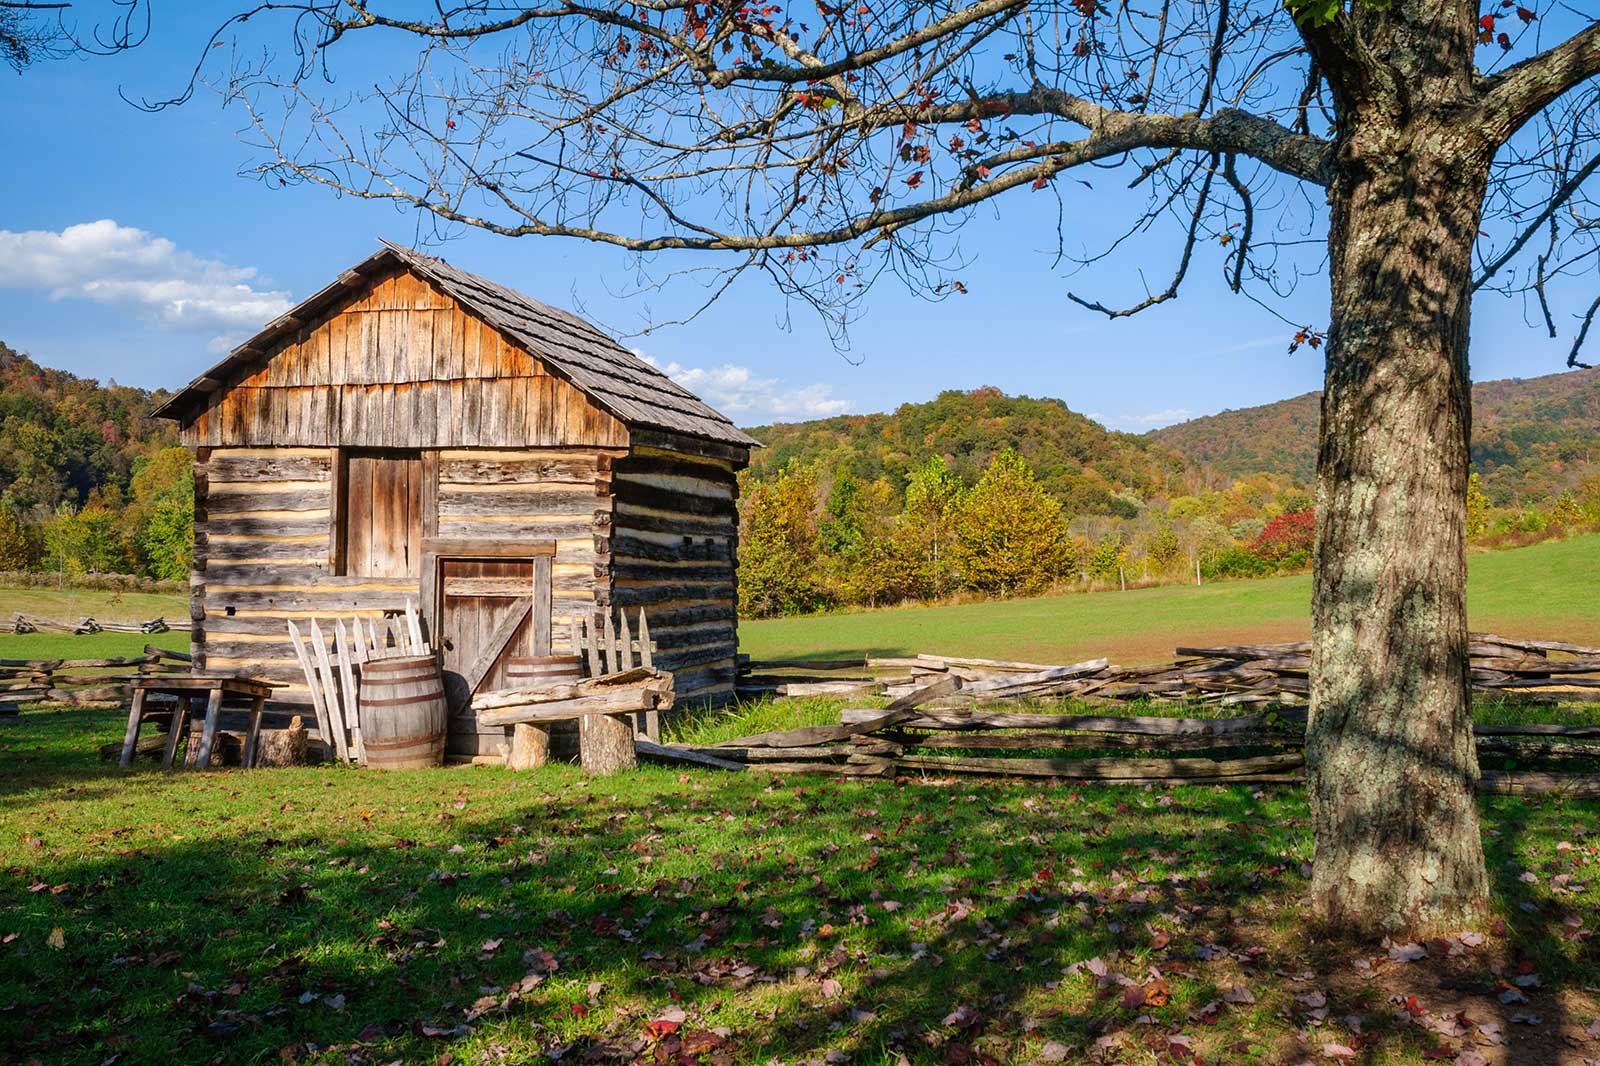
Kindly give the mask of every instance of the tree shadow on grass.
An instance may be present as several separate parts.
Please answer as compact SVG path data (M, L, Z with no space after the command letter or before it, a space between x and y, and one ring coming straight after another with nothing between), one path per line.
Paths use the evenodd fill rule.
M1275 1012L1302 1010L1272 991L1292 962L1303 828L1297 790L1256 793L1246 786L1160 791L965 781L937 784L758 779L652 771L585 785L564 768L539 780L496 773L509 798L499 811L480 812L481 802L384 827L353 810L344 826L295 827L291 815L264 826L248 811L121 852L113 839L96 858L8 872L20 906L2 918L20 935L0 958L0 1025L16 1034L14 1055L60 1062L270 1060L284 1051L382 1063L452 1053L457 1060L529 1060L556 1052L578 1061L882 1061L1024 1061L1046 1041L1108 1057L1167 1054L1174 1034L1203 1044L1214 1030L1290 1029ZM451 774L377 777L393 803L450 786ZM284 805L345 781L284 776ZM1234 982L1253 989L1258 1002L1217 1005ZM213 774L205 782L226 789L244 778ZM1280 940L1262 939L1277 907ZM1256 1055L1259 1050L1217 1052L1223 1062ZM61 950L46 946L53 928L64 930Z

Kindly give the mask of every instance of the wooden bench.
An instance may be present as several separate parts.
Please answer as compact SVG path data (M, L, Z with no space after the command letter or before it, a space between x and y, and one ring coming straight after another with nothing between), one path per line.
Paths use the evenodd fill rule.
M133 760L147 697L153 694L173 696L177 699L162 760L162 769L171 769L179 740L193 700L206 696L206 708L198 751L193 761L194 768L204 769L209 766L216 740L218 722L224 700L231 699L249 701L250 715L242 759L243 768L252 767L257 752L263 706L273 687L269 682L230 676L187 676L156 676L135 678L130 682L133 694L119 765L126 768Z
M608 614L595 619L573 619L570 646L586 663L590 677L529 688L482 693L471 700L481 725L513 728L506 763L514 771L542 766L548 758L550 725L562 721L578 721L580 764L590 773L611 773L636 765L635 736L659 735L659 713L672 707L672 674L654 669L648 625L641 609L637 641L629 632L626 616L619 611L615 626Z

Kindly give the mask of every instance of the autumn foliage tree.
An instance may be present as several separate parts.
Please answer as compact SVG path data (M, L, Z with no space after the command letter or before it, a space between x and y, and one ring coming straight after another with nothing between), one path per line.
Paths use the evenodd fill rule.
M1058 575L1073 571L1076 559L1060 503L1044 491L1032 471L1015 451L1008 449L998 454L973 489L964 497L956 529L955 562L966 584L979 591L1002 595L1026 594L1040 592Z
M1478 921L1488 903L1467 685L1464 520L1468 456L1468 317L1475 289L1523 297L1554 333L1562 279L1594 269L1593 234L1600 26L1584 6L1541 0L1483 11L1478 0L950 0L785 6L662 0L603 5L392 7L362 0L288 0L242 10L218 32L237 61L212 79L247 116L259 175L274 186L301 183L415 209L443 226L600 242L641 254L646 268L675 250L714 253L731 273L754 269L837 325L850 317L872 280L891 271L938 298L965 288L947 269L960 227L1014 197L1059 197L1063 212L1096 210L1066 175L1111 167L1150 199L1118 247L1149 256L1137 237L1172 219L1170 280L1128 296L1071 294L1088 311L1118 318L1173 299L1197 263L1219 264L1229 286L1265 299L1285 280L1326 269L1331 317L1297 333L1327 361L1320 433L1308 768L1316 849L1311 894L1318 913L1341 931L1428 933ZM342 55L366 46L381 57L384 81L364 95L332 81ZM1307 212L1325 203L1326 256L1294 264ZM1573 362L1600 306L1599 298L1575 322ZM1260 215L1276 205L1290 213L1284 226Z
M1268 521L1252 546L1255 551L1270 560L1280 563L1297 557L1309 559L1315 543L1314 509L1280 515Z
M804 613L826 604L826 592L818 577L818 561L822 550L816 508L816 480L814 472L804 467L792 467L773 480L752 485L745 488L739 547L738 589L739 605L742 612L759 616Z
M911 476L905 490L904 508L894 535L896 556L905 566L906 577L914 595L934 599L956 589L961 579L957 564L956 536L958 523L963 513L966 489L942 456L930 456Z

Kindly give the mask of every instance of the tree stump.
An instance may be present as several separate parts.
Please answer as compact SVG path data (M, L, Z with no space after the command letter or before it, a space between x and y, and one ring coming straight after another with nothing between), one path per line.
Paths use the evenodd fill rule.
M240 734L219 730L215 736L210 764L213 767L242 765L243 738ZM190 729L182 764L185 769L195 769L198 759L203 723L203 718Z
M587 714L579 718L579 742L581 767L587 774L607 774L636 767L637 763L631 715Z
M295 714L286 730L263 730L259 739L259 748L256 761L256 766L291 766L304 764L307 759L307 733L301 716Z
M531 724L517 724L512 727L512 739L506 765L512 772L543 767L549 760L550 740L549 728Z

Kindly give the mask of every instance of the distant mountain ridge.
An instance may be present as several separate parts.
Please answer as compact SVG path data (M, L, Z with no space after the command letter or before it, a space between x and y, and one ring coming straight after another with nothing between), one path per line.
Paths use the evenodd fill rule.
M774 476L791 462L814 463L829 471L845 468L864 482L885 478L900 490L911 472L933 455L943 455L952 469L970 486L995 454L1007 447L1016 448L1047 488L1074 513L1134 515L1137 503L1155 496L1183 494L1199 483L1197 473L1179 452L1149 438L1111 431L1055 399L1008 396L992 386L968 391L950 390L925 403L907 403L888 413L839 416L813 421L753 427L747 431L768 446L752 455L752 475L759 479Z
M1539 501L1560 493L1600 460L1600 372L1599 368L1476 383L1473 388L1473 463L1489 496L1500 505ZM1321 392L1312 392L1269 404L1227 411L1152 431L1145 437L1233 478L1259 472L1284 473L1309 484L1314 475Z

